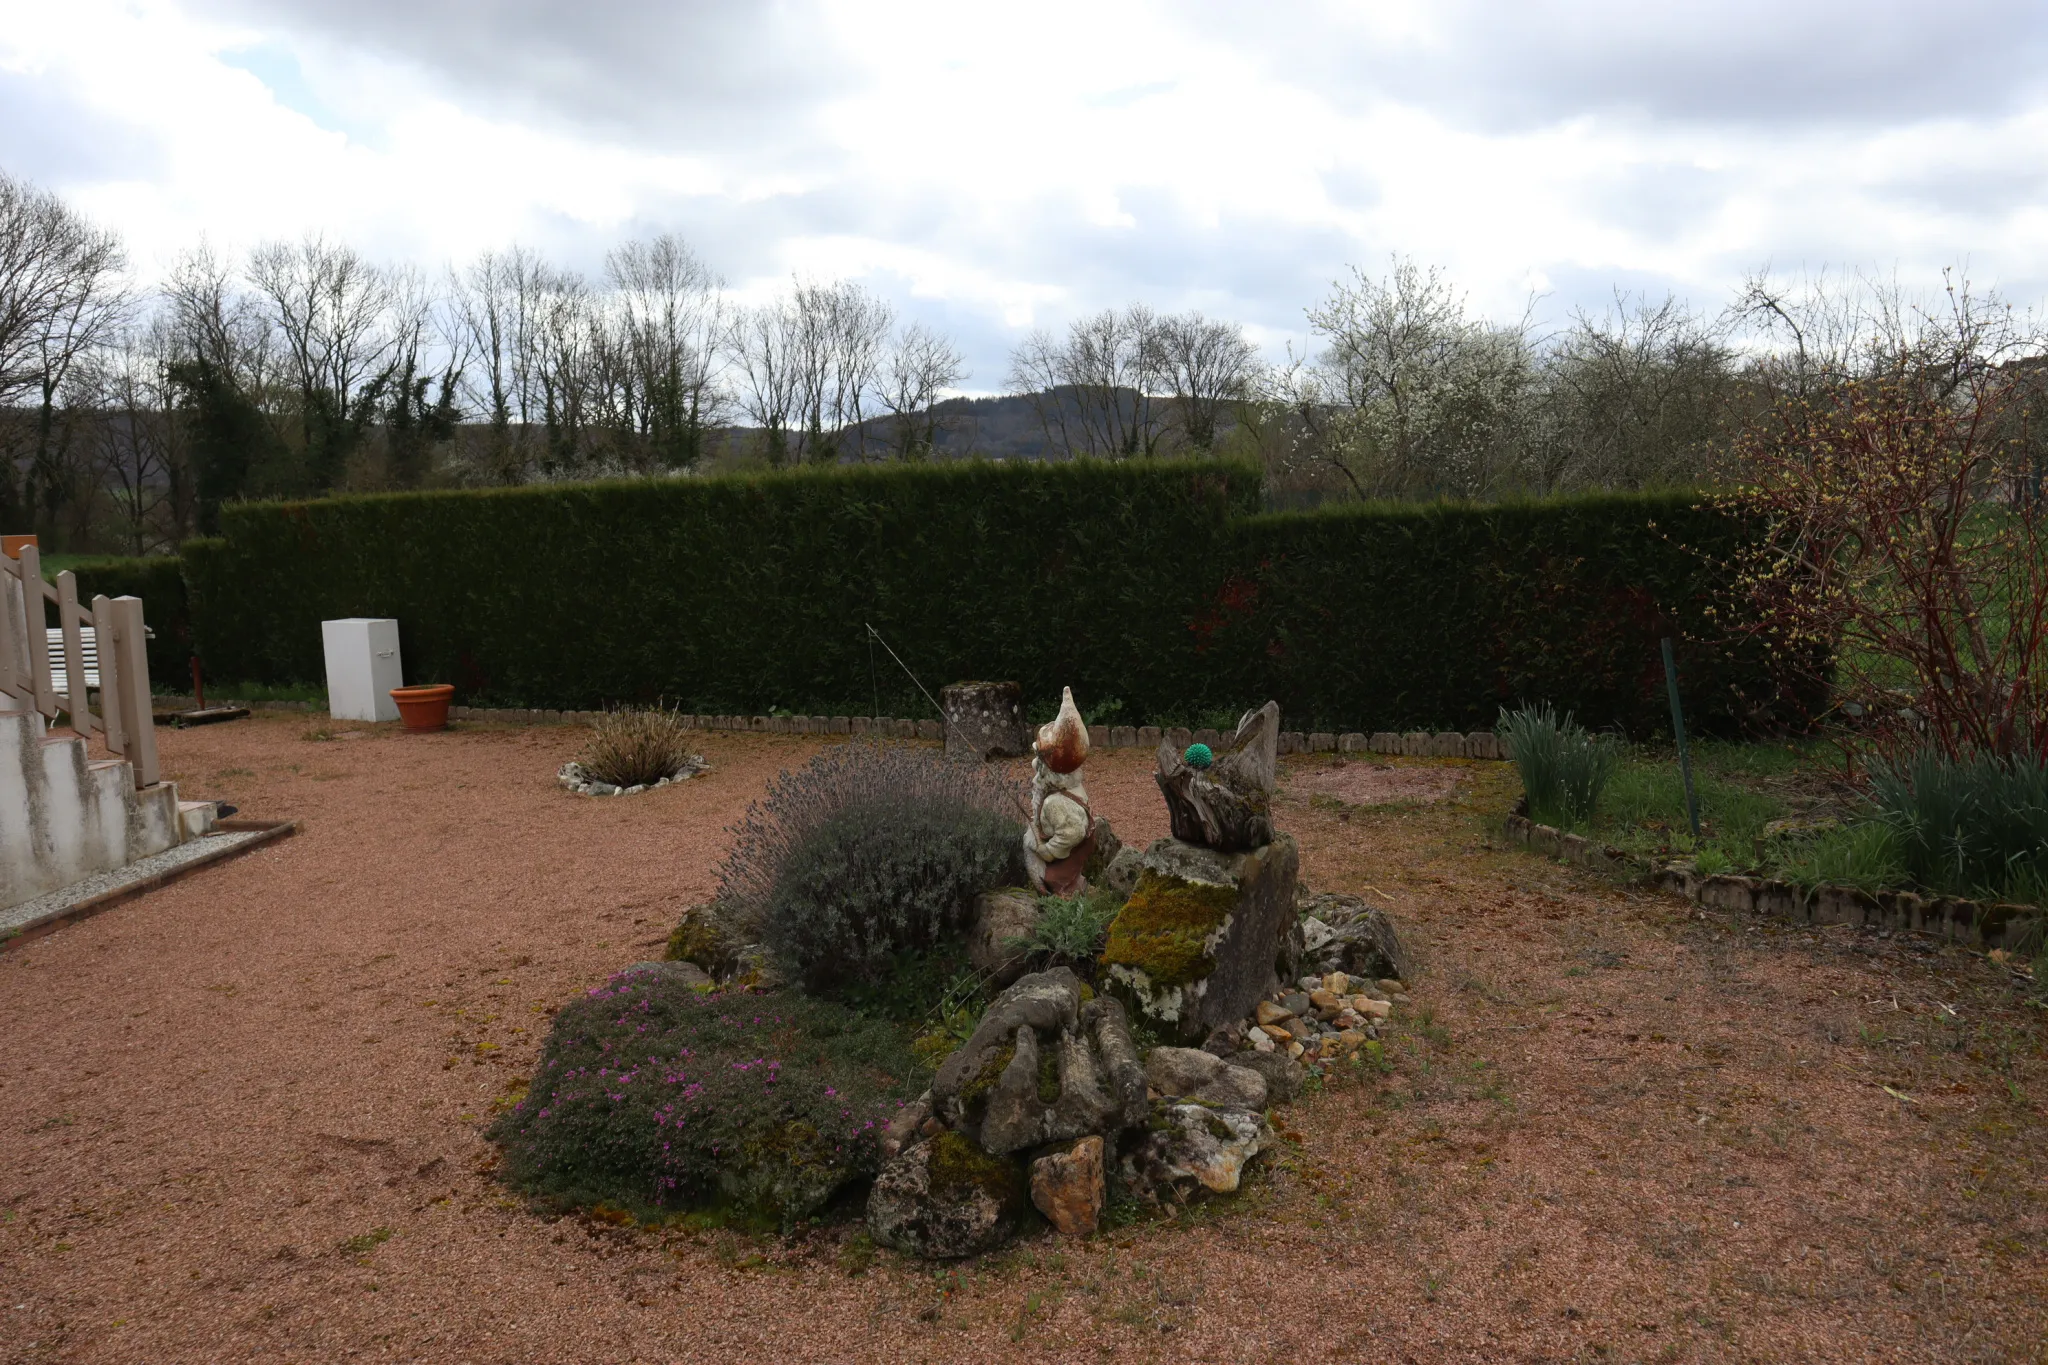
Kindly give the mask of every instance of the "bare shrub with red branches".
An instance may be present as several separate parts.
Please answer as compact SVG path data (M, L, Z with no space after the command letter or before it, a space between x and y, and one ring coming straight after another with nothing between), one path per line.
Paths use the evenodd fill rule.
M1767 402L1738 441L1739 484L1730 502L1769 529L1738 569L1752 624L1788 661L1821 660L1832 676L1833 719L1864 729L1880 754L1897 758L1932 746L1944 754L2048 755L2048 597L2040 413L2048 383L2040 334L2008 308L1952 280L1942 308L1913 309L1893 291L1866 283L1850 293L1815 286L1796 298L1757 280L1744 301L1768 342L1751 375Z

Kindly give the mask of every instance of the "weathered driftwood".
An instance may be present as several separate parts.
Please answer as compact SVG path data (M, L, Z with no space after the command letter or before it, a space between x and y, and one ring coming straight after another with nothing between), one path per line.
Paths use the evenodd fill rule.
M1192 767L1170 739L1160 744L1156 779L1168 805L1172 836L1183 842L1229 852L1247 852L1272 842L1271 796L1275 787L1280 708L1270 700L1264 707L1245 713L1232 737L1205 770Z

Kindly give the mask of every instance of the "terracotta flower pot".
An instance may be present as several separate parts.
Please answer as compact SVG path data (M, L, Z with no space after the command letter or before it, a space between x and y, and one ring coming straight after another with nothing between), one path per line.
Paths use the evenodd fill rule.
M433 684L392 689L389 694L399 708L404 725L408 730L423 731L446 729L449 708L454 689L451 684Z

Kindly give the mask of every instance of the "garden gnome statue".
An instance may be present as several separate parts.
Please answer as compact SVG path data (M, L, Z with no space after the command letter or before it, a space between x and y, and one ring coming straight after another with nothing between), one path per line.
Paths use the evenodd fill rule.
M1037 890L1066 896L1084 888L1083 871L1093 847L1092 818L1081 770L1089 748L1088 733L1069 688L1065 688L1059 712L1053 721L1039 728L1034 744L1031 816L1024 833L1025 862L1032 882Z

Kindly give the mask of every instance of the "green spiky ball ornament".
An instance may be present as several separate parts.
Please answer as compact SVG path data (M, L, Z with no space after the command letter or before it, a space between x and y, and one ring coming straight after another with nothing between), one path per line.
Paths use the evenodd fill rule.
M1213 762L1213 753L1206 743L1197 742L1189 746L1184 752L1184 761L1191 767L1199 770L1209 768Z

